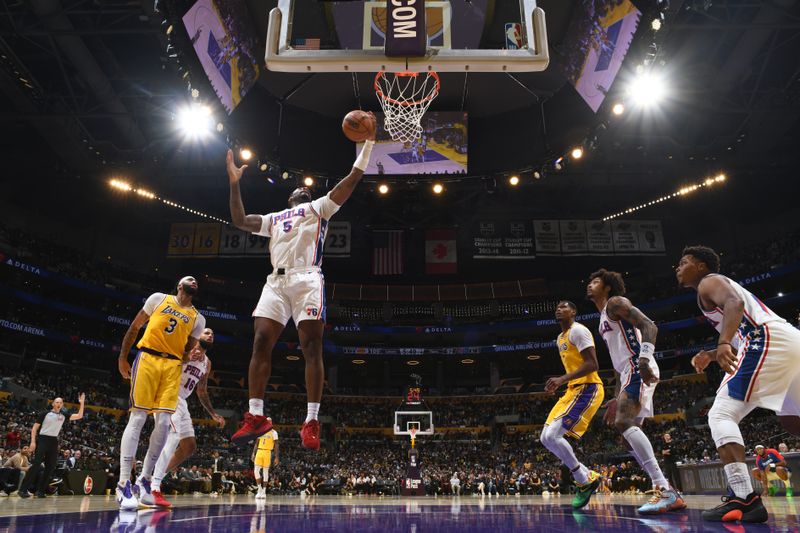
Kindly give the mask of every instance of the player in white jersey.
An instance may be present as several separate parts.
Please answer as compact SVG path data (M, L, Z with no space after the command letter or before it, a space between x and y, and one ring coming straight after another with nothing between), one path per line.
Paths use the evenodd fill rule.
M609 425L613 424L625 439L637 461L650 477L653 485L653 497L637 511L642 514L657 514L685 508L685 504L679 493L670 486L655 457L652 445L640 426L645 418L653 416L653 394L660 374L654 356L654 345L658 330L654 322L631 303L624 295L626 291L623 279L619 273L601 269L590 276L586 295L596 306L600 314L599 332L608 348L617 377L615 397L606 404L607 409L604 419Z
M711 361L716 361L727 374L718 389L715 401L708 415L708 423L733 494L727 497L722 505L704 512L704 519L714 521L764 522L769 517L760 496L753 488L745 460L745 448L739 424L744 417L757 407L773 410L782 418L795 419L800 413L800 332L767 307L757 298L734 281L719 274L719 256L710 248L703 246L686 247L676 270L677 280L682 287L691 287L698 292L698 306L719 335L716 350L699 352L691 361L698 372L703 372Z
M151 489L154 500L153 506L164 508L172 506L161 494L161 483L166 474L179 466L182 462L191 457L196 449L196 440L191 415L188 408L187 400L196 389L200 403L208 413L221 427L225 427L225 419L214 410L208 394L207 383L211 370L211 362L207 355L207 351L214 341L214 331L210 328L204 328L198 343L190 352L188 358L182 363L181 383L177 407L170 420L170 432L165 446L156 464L151 484Z
M289 198L289 209L264 215L245 214L238 183L246 166L236 167L232 152L228 150L227 167L230 185L230 207L233 224L240 229L270 238L270 254L273 270L269 276L253 313L255 336L248 374L249 406L241 427L231 438L234 443L240 446L271 430L272 422L263 412L264 392L271 373L271 351L289 319L294 319L305 360L305 372L308 404L307 415L300 432L303 448L320 449L318 416L324 379L322 351L325 310L324 280L320 269L325 234L329 220L348 199L361 179L368 164L375 136L364 145L349 174L325 196L312 201L311 191L306 188L295 189Z

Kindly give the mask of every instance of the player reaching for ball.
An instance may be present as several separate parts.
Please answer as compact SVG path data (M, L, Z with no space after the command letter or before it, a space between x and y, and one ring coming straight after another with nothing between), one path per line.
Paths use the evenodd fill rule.
M324 378L322 344L325 316L324 280L321 271L323 245L328 221L348 199L361 179L367 166L374 143L376 124L371 114L371 131L350 173L325 196L312 201L311 191L304 187L295 189L288 198L289 209L264 215L245 214L238 182L247 166L236 167L232 151L227 152L227 169L230 185L230 208L233 223L237 228L270 238L269 248L273 271L269 276L253 313L255 334L248 374L249 396L249 410L245 415L242 425L232 437L234 444L243 445L268 432L272 426L272 420L264 415L264 392L271 373L271 356L274 345L290 318L294 320L306 363L305 371L308 405L307 415L300 432L303 447L316 450L320 446L318 417Z

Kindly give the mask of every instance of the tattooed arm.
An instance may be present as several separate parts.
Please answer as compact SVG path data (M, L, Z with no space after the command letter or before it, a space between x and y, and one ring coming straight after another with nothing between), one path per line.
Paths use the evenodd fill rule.
M653 321L630 302L626 297L614 296L607 302L607 313L610 318L616 320L622 319L630 323L641 331L642 339L638 365L640 375L646 384L655 384L658 380L649 363L654 357L654 346L658 332L658 328Z

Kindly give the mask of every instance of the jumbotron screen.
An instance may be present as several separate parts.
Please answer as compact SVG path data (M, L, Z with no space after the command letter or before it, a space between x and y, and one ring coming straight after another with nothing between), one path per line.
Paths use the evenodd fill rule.
M366 174L375 175L379 174L408 175L428 173L451 174L466 173L468 168L468 114L463 112L427 112L420 121L423 129L420 138L415 141L405 143L392 140L383 127L384 113L375 113L378 126L375 145ZM357 144L356 152L360 152L361 144Z

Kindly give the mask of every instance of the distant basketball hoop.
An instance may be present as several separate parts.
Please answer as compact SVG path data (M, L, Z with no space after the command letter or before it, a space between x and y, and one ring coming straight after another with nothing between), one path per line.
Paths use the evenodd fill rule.
M438 74L434 71L428 71L424 73L406 71L402 72L393 72L381 71L376 74L374 85L376 93L384 113L384 127L393 140L400 142L412 142L417 140L421 137L422 131L421 120L433 100L439 93L441 83Z

